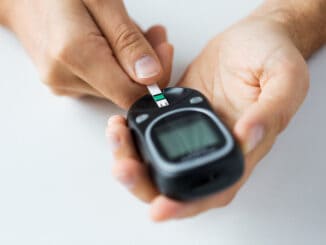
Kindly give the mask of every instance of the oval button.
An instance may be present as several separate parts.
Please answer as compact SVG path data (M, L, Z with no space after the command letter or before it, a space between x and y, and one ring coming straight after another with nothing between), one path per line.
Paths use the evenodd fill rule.
M147 114L142 114L136 117L136 123L138 124L142 123L148 119L149 117L149 115Z
M194 97L190 99L190 103L193 104L197 104L203 102L203 98L199 96L195 97Z
M177 88L172 88L169 90L169 94L177 95L181 95L184 91L184 88L176 87Z

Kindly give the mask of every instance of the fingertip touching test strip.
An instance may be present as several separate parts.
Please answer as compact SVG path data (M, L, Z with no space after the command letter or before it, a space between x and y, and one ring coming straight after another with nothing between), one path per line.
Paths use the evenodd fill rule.
M165 107L170 105L169 104L169 103L159 87L158 86L157 84L155 84L147 86L148 90L152 96L155 102L159 108Z

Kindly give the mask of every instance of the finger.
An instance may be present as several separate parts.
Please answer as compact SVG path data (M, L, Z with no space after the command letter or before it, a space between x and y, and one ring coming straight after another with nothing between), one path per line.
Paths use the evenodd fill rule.
M156 25L152 27L145 33L144 34L146 38L153 48L157 55L162 65L164 71L163 75L159 81L157 81L158 85L162 88L166 87L170 81L172 69L174 50L173 46L169 43L168 43L166 30L163 26L159 25ZM140 31L142 32L141 27L137 26Z
M99 98L103 98L103 96L99 94L94 90L85 91L77 90L72 89L64 87L65 88L53 87L52 86L51 90L55 95L60 96L67 96L75 98L81 98L85 96L91 96Z
M116 162L114 166L112 171L114 176L125 186L138 198L143 201L148 202L152 200L158 193L148 175L146 167L140 162L138 155L134 147L133 142L130 131L127 127L126 122L124 118L119 116L115 116L109 119L107 133L107 135L110 141L113 141L114 151L114 157Z
M68 96L73 98L77 98L77 99L82 97L86 95L80 93L65 89L55 88L50 88L53 94L57 95L58 96Z
M167 43L168 42L166 30L163 26L158 25L150 27L145 34L145 36L148 41L153 48L154 48L158 46L163 43Z
M249 154L246 158L245 170L243 175L240 180L233 185L229 188L223 191L194 201L186 202L182 202L176 201L162 195L154 199L151 205L151 218L155 221L159 222L164 221L171 219L175 219L186 218L194 216L209 210L211 209L224 207L228 205L232 202L241 186L245 183L251 174L253 170L253 166L246 163L252 161L257 160L255 155Z
M245 152L247 153L253 151L255 149L266 140L273 141L282 130L286 127L306 96L309 84L309 77L304 60L299 56L294 63L294 61L284 61L282 62L278 59L271 63L266 69L260 82L262 91L257 101L247 109L235 125L234 130L235 134L241 143ZM293 57L294 53L288 56ZM296 74L304 74L300 76Z
M255 166L251 163L256 163L261 159L262 155L258 152L252 152L247 154L245 158L245 166L244 173L240 180L233 185L229 188L223 191L209 196L204 198L189 202L182 202L176 201L162 195L155 198L151 204L151 209L150 215L153 220L158 222L165 221L171 219L175 219L186 218L194 216L209 210L211 209L224 207L228 205L232 202L240 188L247 180L251 174ZM266 146L267 142L258 147L265 148L269 146Z
M147 31L145 35L147 39L154 49L160 60L163 68L164 73L162 77L158 82L159 86L162 88L166 87L170 80L172 68L173 58L173 51L174 53L173 47L171 44L167 43L167 36L165 28L161 26L153 26Z
M76 76L87 83L106 98L111 100L116 104L123 108L127 109L132 103L147 91L144 87L132 81L128 75L124 71L117 62L105 38L101 33L89 14L84 5L73 5L73 9L81 14L76 15L72 14L70 21L66 22L58 30L58 36L57 46L52 47L51 52L53 59L59 63Z
M205 211L215 208L224 207L228 205L234 198L236 193L240 187L240 183L227 190L217 194L212 195L208 197L194 201L188 202L180 202L176 201L164 196L160 196L154 199L154 200L151 204L151 210L150 214L152 219L159 222L177 218L177 219L195 216Z
M144 36L134 23L129 17L125 8L121 0L96 1L94 5L94 1L84 0L85 4L92 14L97 23L109 42L113 50L114 54L125 71L133 80L146 85L153 83L160 79L163 74L162 66L155 52Z
M185 209L186 205L185 203L174 200L162 195L160 195L153 200L151 204L150 212L150 216L153 221L160 222L165 221L174 217L178 215L178 213Z
M103 95L87 83L74 74L72 72L68 67L57 60L53 61L49 62L47 68L42 70L41 75L43 82L50 87L55 94L60 95L66 95L76 97L80 97L85 95L89 95L98 97L103 98Z
M124 109L128 109L130 105L146 92L144 87L130 80L130 79L124 72L117 63L106 43L102 43L104 40L97 39L87 44L86 50L88 51L83 54L79 53L79 62L76 58L71 68L73 72L88 83L107 98L111 100L116 104ZM71 52L73 53L78 52L77 50ZM99 45L95 43L100 42L101 44Z
M56 95L70 96L75 97L81 97L87 95L103 98L103 95L96 90L87 83L78 77L73 74L62 65L57 64L47 76L44 81L51 89Z
M122 160L117 160L112 170L113 176L122 184L136 197L140 200L148 203L152 201L154 197L158 195L157 191L148 177L147 173L142 163L131 158L126 158Z
M108 137L108 140L113 143L113 151L115 159L116 160L121 160L127 158L132 158L136 160L140 160L136 150L133 144L133 140L131 134L127 125L126 119L124 117L117 115L118 116L113 116L109 118L107 126L106 133Z
M172 45L168 43L162 43L162 44L156 47L155 50L158 56L161 61L164 71L164 73L162 77L158 82L158 83L161 88L165 88L169 83L171 78L172 69L173 59L174 49Z

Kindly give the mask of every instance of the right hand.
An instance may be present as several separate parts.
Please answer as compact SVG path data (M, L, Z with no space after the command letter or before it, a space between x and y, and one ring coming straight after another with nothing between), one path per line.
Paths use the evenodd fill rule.
M209 100L213 108L232 132L242 147L245 159L245 170L241 179L230 188L207 197L189 202L179 202L160 194L151 179L146 166L142 161L133 142L131 133L128 127L126 119L120 116L114 116L108 121L107 136L111 142L115 164L113 168L113 175L134 195L141 200L151 203L151 217L158 222L174 218L183 218L190 217L211 209L225 206L230 203L247 180L258 163L270 150L280 132L284 130L302 103L307 93L309 85L309 77L307 65L301 54L294 44L287 30L282 24L269 18L252 16L241 21L224 32L215 37L188 68L177 86L193 88L202 92Z
M51 0L35 0L21 1L16 0L8 2L7 14L6 18L9 28L14 31L25 47L40 71L42 79L52 90L55 94L79 97L85 95L90 95L109 99L122 108L127 108L140 96L146 91L143 86L157 82L163 87L168 83L171 71L173 51L172 45L167 42L165 28L158 26L152 27L145 35L129 17L123 4L122 0L67 0L63 1Z

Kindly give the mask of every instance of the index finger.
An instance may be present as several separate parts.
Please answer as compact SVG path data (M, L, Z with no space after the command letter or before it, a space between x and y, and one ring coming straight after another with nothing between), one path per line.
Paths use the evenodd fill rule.
M114 116L109 119L107 133L110 141L115 140L113 153L115 161L115 164L112 170L114 176L124 185L128 188L130 192L134 194L138 198L146 202L151 201L158 193L150 178L148 174L148 170L144 163L141 162L134 145L130 131L126 124L126 120L120 116Z
M92 14L94 19L109 43L117 60L126 73L135 81L142 84L147 85L154 83L162 77L163 71L160 61L152 47L146 39L143 34L130 18L124 5L122 0L118 0L92 1L84 0L85 4Z

